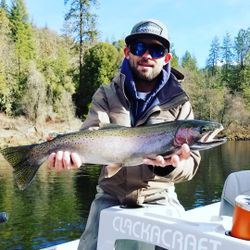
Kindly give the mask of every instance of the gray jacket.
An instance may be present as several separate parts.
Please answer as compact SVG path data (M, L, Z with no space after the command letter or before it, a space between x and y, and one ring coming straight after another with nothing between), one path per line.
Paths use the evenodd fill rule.
M130 203L128 204L147 202L162 199L162 195L169 187L173 187L174 183L186 181L192 179L196 172L200 161L200 156L198 152L191 152L192 159L185 164L181 164L175 168L171 166L163 167L143 165L131 167L124 167L111 177L107 177L105 170L106 166L103 166L99 180L99 185L101 189L110 194L115 196L123 204ZM107 85L102 85L96 92L93 97L91 106L87 117L83 124L82 128L96 127L101 123L108 123L117 124L130 127L131 123L130 102L126 95L124 86L125 78L124 74L118 73L111 83ZM187 95L181 87L180 82L183 78L182 74L172 68L168 82L169 90L164 89L158 95L158 104L150 108L137 122L134 126L157 123L168 121L187 119L194 119L193 112ZM174 89L173 94L169 93L170 89Z

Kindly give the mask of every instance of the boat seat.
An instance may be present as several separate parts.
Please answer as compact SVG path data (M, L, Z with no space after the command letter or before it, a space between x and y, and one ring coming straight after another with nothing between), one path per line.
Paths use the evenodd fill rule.
M224 215L227 216L233 216L233 214L235 203L235 198L239 195L250 195L250 170L241 170L243 171L239 171L231 173L227 178L224 184L223 190L222 192L220 210L219 214L222 216Z

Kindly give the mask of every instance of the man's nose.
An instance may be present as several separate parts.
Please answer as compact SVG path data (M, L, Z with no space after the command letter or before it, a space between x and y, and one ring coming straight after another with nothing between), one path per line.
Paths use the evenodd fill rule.
M142 57L147 58L152 58L152 57L148 49L147 49L142 56Z

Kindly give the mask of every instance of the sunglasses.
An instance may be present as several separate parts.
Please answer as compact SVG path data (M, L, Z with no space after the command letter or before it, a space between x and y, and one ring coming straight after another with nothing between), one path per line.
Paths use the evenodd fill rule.
M161 58L168 52L168 49L159 44L146 44L142 42L137 42L130 44L129 48L132 54L136 56L142 56L147 50L151 56L156 59Z

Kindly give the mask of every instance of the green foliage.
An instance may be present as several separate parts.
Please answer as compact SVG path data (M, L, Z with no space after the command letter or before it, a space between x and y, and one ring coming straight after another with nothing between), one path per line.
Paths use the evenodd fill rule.
M65 5L69 5L69 9L65 16L65 20L68 24L68 32L69 32L74 36L75 40L79 42L80 45L83 41L85 41L92 42L96 40L98 34L96 28L95 29L96 23L96 15L92 14L91 11L92 6L96 6L97 4L97 0L64 0Z
M124 54L124 49L126 46L126 44L124 40L117 40L119 41L114 41L112 44L118 51L120 55L120 58L122 58Z
M191 55L190 52L186 51L183 57L182 58L181 63L182 67L188 69L192 71L194 71L198 70L196 58Z
M242 80L242 90L243 96L246 106L247 109L250 114L250 65L248 65L244 68L245 69L241 71L241 75L240 76Z
M64 113L59 111L59 102L60 104L63 98L65 102L63 106L68 105L72 106L72 100L66 98L65 92L71 95L75 92L75 83L73 79L72 72L76 66L75 60L76 56L72 54L70 48L71 44L66 37L60 37L55 33L45 28L46 29L36 29L34 33L35 40L37 45L36 50L37 57L36 59L39 70L41 71L46 81L47 97L47 104L51 106L54 111L59 114L61 121L63 116L63 115L68 116L68 115L72 116L72 109L69 109L70 115L66 112Z
M170 53L172 54L171 65L171 66L175 68L179 66L179 60L178 56L177 56L175 51L174 46L175 45L171 44Z
M224 95L222 99L224 104L221 114L221 120L228 129L227 132L230 133L230 137L235 137L235 133L237 133L239 137L246 134L246 131L249 131L250 113L250 49L250 28L243 30L241 28L233 42L229 33L226 34L223 40L223 43L220 47L217 42L213 41L211 45L211 49L210 51L216 48L216 54L219 46L219 57L217 65L214 72L213 78L215 79L216 85L212 85L212 87L224 89ZM209 83L211 79L210 74L212 68L211 61L212 54L209 54L209 58L206 70L206 74L207 82Z
M93 94L101 84L105 84L110 82L118 68L121 58L121 56L119 52L113 45L106 43L101 42L91 48L85 52L83 59L84 59L84 63L82 71L83 72L83 76L81 84L79 87L80 99L79 101L83 107L79 108L84 112L81 114L86 114L89 105Z
M208 72L209 72L211 76L215 76L218 71L218 66L220 59L220 45L218 37L215 37L212 41L207 62L207 64Z
M0 4L0 8L4 11L5 11L6 14L8 11L8 6L5 0L1 0Z
M40 30L36 30L35 35L37 41L37 45L36 49L37 53L37 58L38 66L44 74L46 81L48 85L49 91L53 96L54 99L61 94L64 90L72 94L75 90L75 85L70 74L71 71L74 66L72 62L75 56L71 54L70 47L66 42L65 38L61 37L54 33L46 29L42 29Z
M22 97L22 109L23 111L29 119L37 124L45 123L44 122L47 114L46 95L46 83L43 75L36 69L36 65L35 64L31 62L29 66L28 73L27 82L26 80L25 87L26 91Z
M15 82L17 87L14 92L14 98L18 99L18 101L14 103L13 107L17 113L21 113L21 109L19 101L23 95L25 88L25 83L27 80L28 65L30 60L34 59L34 45L32 35L32 31L31 26L28 19L28 16L25 4L23 0L13 0L9 16L11 33L10 37L14 45L15 50L14 51L15 56L13 62L14 66L12 71Z
M232 51L233 47L231 37L229 33L227 33L223 40L222 51L222 63L223 61L222 68L222 81L225 85L229 85L231 84L230 79L233 62L233 53Z
M11 114L12 107L15 100L14 96L17 88L18 88L16 83L13 78L13 72L15 72L15 66L13 63L14 60L13 45L10 38L10 23L5 11L2 9L0 9L0 111L4 111L8 114Z
M206 76L202 72L196 71L191 71L187 69L181 69L185 76L185 80L183 84L184 89L186 90L189 96L195 113L195 117L199 119L216 120L220 121L224 107L224 91L222 88L218 88L214 82L217 79L212 79L208 82Z
M234 45L236 61L237 63L240 67L240 69L243 69L245 67L247 55L249 51L250 45L250 28L246 29L248 30L241 29L235 39L235 45Z
M66 25L67 29L67 33L73 36L75 42L74 46L74 50L76 50L78 54L78 71L79 69L78 77L74 78L78 80L78 87L83 84L83 58L84 50L93 44L97 39L98 33L96 29L96 15L92 13L91 8L97 6L97 0L64 0L65 5L69 5L69 9L65 16ZM78 99L80 98L75 98Z
M11 9L10 16L12 38L15 44L17 56L19 60L19 66L21 67L22 64L29 60L33 59L34 57L34 45L32 37L32 31L31 26L29 22L28 15L25 4L23 0L15 0L11 3L13 4Z

